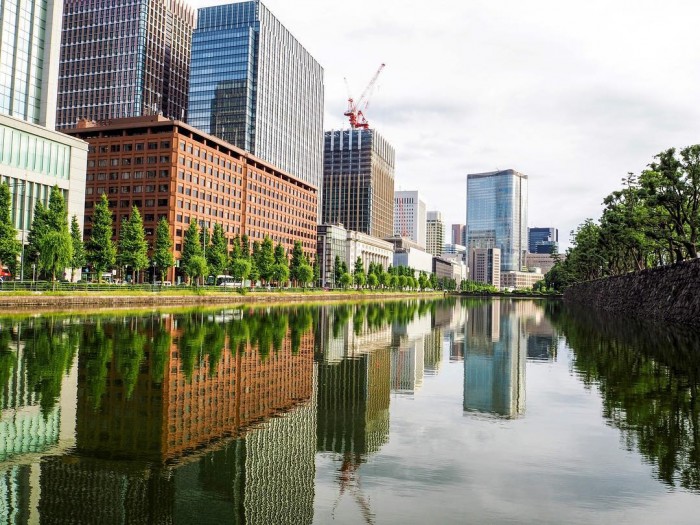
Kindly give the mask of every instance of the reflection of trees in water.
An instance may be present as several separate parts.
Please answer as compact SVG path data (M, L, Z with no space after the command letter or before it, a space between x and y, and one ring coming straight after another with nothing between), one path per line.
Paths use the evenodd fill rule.
M12 332L13 323L6 321L0 322L0 395L4 395L7 390L11 378L17 361L17 354L9 347L13 341ZM0 407L4 408L6 401L2 400ZM0 411L0 418L2 417Z
M628 450L638 449L641 454L653 463L659 479L670 486L678 486L700 492L700 405L698 396L700 373L700 336L677 326L672 329L605 317L586 311L558 311L554 309L549 311L556 326L563 331L575 355L575 368L586 385L598 384L602 395L604 415L612 425L621 430Z

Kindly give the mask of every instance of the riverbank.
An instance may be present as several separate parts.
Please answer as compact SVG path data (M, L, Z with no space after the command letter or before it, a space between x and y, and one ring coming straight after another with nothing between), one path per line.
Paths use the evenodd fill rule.
M38 309L63 310L94 308L160 307L167 306L198 306L236 304L266 304L338 301L371 301L398 299L429 298L443 297L443 292L408 292L344 291L275 292L235 293L200 292L200 293L168 292L138 292L134 293L122 292L117 293L95 292L72 293L30 292L0 294L0 312L17 310L22 311Z

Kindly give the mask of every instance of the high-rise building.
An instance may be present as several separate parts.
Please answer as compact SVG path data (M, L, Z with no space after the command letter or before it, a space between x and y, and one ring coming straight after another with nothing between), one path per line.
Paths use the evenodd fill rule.
M322 223L342 223L345 228L380 238L390 237L394 231L394 175L395 155L393 147L374 129L328 130L325 135L323 185Z
M499 248L472 248L469 253L469 279L473 281L492 285L497 287L501 287L501 254Z
M58 89L57 129L74 127L80 119L103 121L119 118L160 114L184 121L187 104L191 44L196 14L185 0L114 0L110 2L75 0L64 0L64 9Z
M525 264L525 256L527 252L527 240L528 176L511 169L467 175L467 185L466 244L467 248L499 248L501 252L501 271L520 271Z
M426 251L437 257L443 254L445 227L441 212L437 211L427 211L426 234Z
M451 243L455 245L459 245L466 246L466 226L462 224L451 224L452 239Z
M394 235L409 238L422 247L426 248L426 205L420 198L419 191L396 191L394 194Z
M18 230L18 239L25 243L30 227L37 200L47 205L52 186L57 186L62 190L69 216L77 215L80 225L83 219L87 144L55 131L56 99L58 75L62 3L45 0L5 0L0 3L0 103L0 183L5 182L9 185L12 198L11 206L13 223ZM17 277L24 277L25 261L21 261Z
M187 123L245 150L320 189L322 181L323 129L323 68L266 7L258 0L201 8L193 38Z
M549 254L558 253L558 229L551 227L533 227L528 229L528 249L529 253Z

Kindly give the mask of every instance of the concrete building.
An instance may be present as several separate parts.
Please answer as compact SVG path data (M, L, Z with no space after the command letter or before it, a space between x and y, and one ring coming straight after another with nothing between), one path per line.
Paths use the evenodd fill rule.
M184 0L115 0L108 2L86 2L82 0L63 0L64 10L60 55L60 67L56 121L58 129L73 128L80 119L103 121L119 118L158 114L185 121L187 105L192 35L196 17L195 10Z
M236 235L248 235L250 242L261 241L267 236L290 252L296 240L301 242L304 253L312 260L316 254L317 189L293 176L215 137L206 134L182 122L154 116L115 120L109 125L96 126L86 122L65 132L88 141L90 145L85 203L86 237L91 234L91 223L94 206L103 193L107 194L110 208L116 218L114 240L118 239L121 224L129 215L133 206L138 207L143 218L147 241L152 245L158 220L164 216L170 224L176 261L180 258L185 231L193 219L209 230L217 223L221 224L230 245ZM178 268L167 277L174 282L181 272Z
M458 287L463 280L467 280L469 277L469 270L465 259L462 254L448 254L444 253L439 259L450 263L452 273L451 278L454 279Z
M393 147L374 129L329 130L325 133L323 183L322 223L341 223L350 230L367 234L379 238L384 238L392 235L394 231L394 177L395 155Z
M432 273L433 265L433 256L425 251L421 246L409 239L396 236L384 239L394 245L393 267L402 266L409 267L414 269L416 278L420 275L420 271L428 274Z
M426 209L426 205L420 198L419 191L396 191L394 194L394 229L393 234L410 239L419 245L422 249L426 249L426 226L427 222Z
M321 190L323 170L323 108L324 100L323 69L305 48L259 0L200 8L193 37L187 123L252 154Z
M544 279L544 275L538 267L534 272L501 272L501 288L508 289L521 289L532 288L534 284Z
M0 3L0 27L2 34L0 41L0 168L0 182L8 183L12 197L11 208L14 225L18 230L18 239L25 243L37 200L47 204L52 187L56 185L62 190L66 203L69 217L76 215L81 226L84 206L85 170L88 144L54 131L55 125L62 9L62 2L8 0ZM24 261L20 261L19 278L24 276Z
M497 287L501 287L501 254L499 248L472 248L469 253L469 279L473 281L492 285Z
M534 254L547 254L558 253L558 229L551 227L533 227L528 229L528 252Z
M525 265L525 255L527 251L527 242L528 176L511 169L484 173L472 174L467 175L467 248L499 248L501 253L501 271L520 271Z
M466 226L462 224L451 224L451 243L457 245L466 245Z
M443 255L456 255L460 256L462 260L466 263L467 261L467 249L464 245L454 244L447 244L447 243L443 245Z
M540 268L542 274L548 273L554 265L556 261L552 253L528 253L526 256L526 265L529 271L531 271L535 268ZM558 256L563 260L566 257L563 255Z
M437 257L442 256L445 239L445 225L440 211L427 211L426 228L426 251Z
M386 241L362 233L349 230L338 224L324 224L318 226L317 250L316 259L319 263L320 285L334 287L338 285L335 281L334 267L336 255L347 265L348 269L352 271L358 257L362 260L365 272L369 269L369 263L379 264L386 270L393 262L393 245Z

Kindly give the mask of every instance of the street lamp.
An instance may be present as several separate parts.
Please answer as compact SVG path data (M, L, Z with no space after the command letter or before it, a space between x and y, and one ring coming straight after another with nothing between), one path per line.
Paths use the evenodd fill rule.
M154 259L152 262L153 273L152 280L153 286L155 286L156 268L156 263Z

